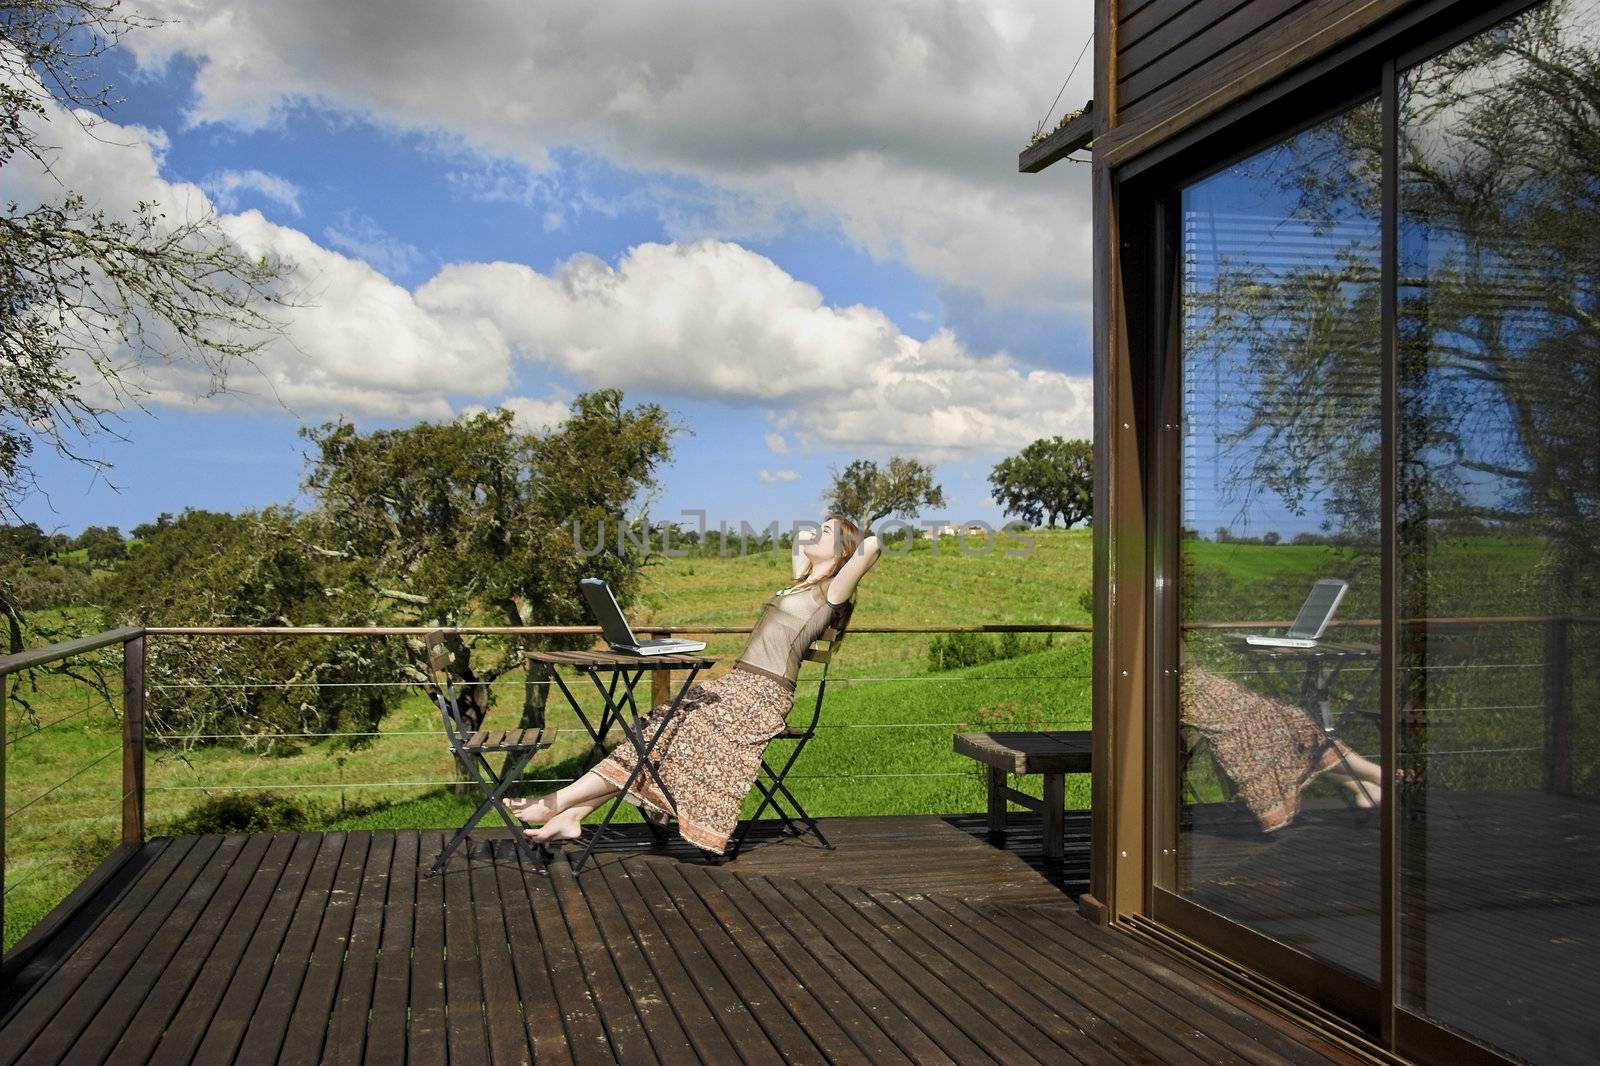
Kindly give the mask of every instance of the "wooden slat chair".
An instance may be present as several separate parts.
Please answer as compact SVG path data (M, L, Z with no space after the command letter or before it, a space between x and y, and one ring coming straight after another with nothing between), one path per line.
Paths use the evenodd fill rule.
M788 726L774 737L773 742L786 741L794 744L780 768L774 769L764 756L754 784L764 797L752 817L742 823L726 858L736 858L751 829L769 807L775 813L786 831L798 838L808 833L815 836L823 847L831 850L833 846L785 783L785 779L806 746L815 735L821 716L831 662L845 636L855 604L850 600L839 608L831 624L804 654L802 661L819 664L822 668L809 722L804 727ZM780 797L793 809L786 812Z
M504 805L505 792L518 781L525 766L538 751L552 744L547 729L467 730L463 725L458 696L448 671L450 657L442 630L424 636L426 671L429 687L440 713L453 758L472 774L485 798L425 872L429 878L443 871L451 855L490 809L495 809L512 831L512 839L519 853L535 870L545 873L549 855L546 847L533 848L521 833L527 826L512 816ZM505 755L500 771L497 775L487 756L494 754Z

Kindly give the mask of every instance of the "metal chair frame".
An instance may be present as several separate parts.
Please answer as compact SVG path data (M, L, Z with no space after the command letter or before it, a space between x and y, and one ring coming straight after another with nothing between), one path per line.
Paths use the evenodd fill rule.
M818 640L803 654L803 661L821 664L822 669L809 723L802 729L787 728L772 739L794 742L794 746L780 767L775 770L763 754L761 766L753 783L763 797L752 817L743 822L726 857L730 860L738 855L751 829L770 806L783 825L783 830L798 839L809 833L815 836L824 848L830 850L834 847L785 782L786 777L811 739L815 736L820 720L832 658L844 639L854 606L853 600L838 607L834 618ZM793 808L792 813L784 809L780 796Z
M548 875L549 850L542 845L534 850L521 833L527 826L515 818L504 805L505 794L518 780L534 754L551 745L546 729L472 732L463 727L458 696L447 669L450 659L442 631L434 631L424 636L426 672L431 693L438 708L453 757L472 775L484 797L469 819L458 830L424 874L429 878L442 872L454 851L492 807L512 831L512 841L519 854L537 872ZM503 753L505 757L498 774L487 758L487 753ZM516 740L509 739L509 734L516 734Z

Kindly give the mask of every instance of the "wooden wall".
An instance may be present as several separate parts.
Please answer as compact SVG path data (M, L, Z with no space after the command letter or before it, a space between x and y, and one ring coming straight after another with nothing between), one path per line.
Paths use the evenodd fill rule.
M1416 2L1412 0L1097 0L1109 10L1108 26L1114 46L1108 73L1110 84L1097 84L1097 106L1105 100L1109 130L1100 132L1108 162L1115 164L1194 123L1279 76L1357 36Z

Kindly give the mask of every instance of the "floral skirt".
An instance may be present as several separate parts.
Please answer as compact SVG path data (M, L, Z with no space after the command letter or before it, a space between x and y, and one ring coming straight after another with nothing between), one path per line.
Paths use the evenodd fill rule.
M647 770L641 771L625 798L657 816L676 815L681 836L696 847L721 854L737 824L741 805L758 772L767 742L784 728L794 694L776 679L736 668L725 675L694 686L686 693L664 734L662 728L663 708L641 717L637 727L644 746L656 738L649 757L674 801L670 805ZM627 738L593 768L608 782L621 789L636 764L639 753Z
M1271 832L1288 824L1299 812L1301 790L1318 774L1338 764L1338 755L1324 731L1298 706L1249 689L1225 677L1191 666L1184 666L1181 676L1181 717L1205 736L1218 766L1264 831Z

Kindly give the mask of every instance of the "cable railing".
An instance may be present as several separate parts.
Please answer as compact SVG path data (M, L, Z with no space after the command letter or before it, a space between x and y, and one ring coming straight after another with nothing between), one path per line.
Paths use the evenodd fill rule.
M421 690L420 680L406 675L347 680L145 678L148 641L221 638L301 638L386 639L422 636L440 627L254 626L158 626L120 628L0 658L0 753L0 864L7 855L6 825L70 792L78 796L85 781L96 782L110 760L121 752L120 840L94 877L110 876L114 859L145 840L147 797L153 794L197 794L230 792L413 789L460 785L459 779L433 773L391 774L387 780L282 781L247 777L234 772L218 780L146 782L149 765L164 765L175 772L184 765L202 766L183 745L214 743L355 741L412 746L439 740L438 728L364 729L173 730L148 717L148 701L182 700L185 694L211 690L279 689L297 700L319 689ZM121 745L91 752L77 765L22 797L14 794L7 810L4 769L8 754L19 754L51 729L95 724L96 705L68 709L56 702L55 712L40 720L32 713L12 728L5 698L20 675L60 667L67 660L112 648L121 649ZM1090 673L1031 671L1006 676L983 670L972 676L898 675L880 670L829 679L833 686L910 682L965 686L1011 682L1090 682ZM983 625L859 625L852 634L914 635L965 634L1088 634L1093 627L1079 624L1000 623ZM597 626L443 626L445 633L486 638L596 638ZM955 729L972 723L938 715L906 721L820 723L819 727L838 737L866 732ZM842 781L965 777L964 773L927 770L888 772L794 773L792 780ZM652 637L683 634L733 638L749 633L749 626L659 625L642 627ZM650 670L649 703L659 703L673 685L670 671ZM550 679L495 679L484 684L501 691L553 685ZM549 775L523 778L528 785L569 784L571 777ZM560 726L557 736L586 736L584 728ZM0 895L11 896L20 883L13 876ZM800 690L816 685L815 679L802 676Z
M128 856L145 840L144 686L145 630L139 627L124 627L0 657L0 872L6 867L7 830L12 818L57 792L117 754L122 753L121 808L121 838L114 855ZM7 809L6 768L10 749L8 700L14 676L119 645L122 659L122 745L105 751L13 809ZM21 965L43 939L43 923L5 954L5 968ZM27 739L84 712L78 712L39 726L17 739ZM4 928L5 900L18 885L12 883L0 895L0 928Z
M326 681L273 678L196 680L172 678L146 682L147 641L261 637L379 639L422 636L436 627L351 627L163 626L119 629L0 658L0 722L7 722L5 698L15 675L107 648L121 648L122 746L94 753L86 764L6 809L4 769L8 747L19 753L45 731L84 720L95 707L69 709L15 731L0 729L0 862L6 855L6 824L91 775L119 751L123 754L120 794L120 849L145 840L146 797L281 790L313 794L321 791L441 788L461 783L421 765L398 765L386 780L287 781L232 774L211 781L174 778L146 785L147 762L182 744L344 740L408 746L432 744L441 738L437 728L288 729L251 732L246 729L171 729L146 718L148 699L181 700L185 694L218 689L274 689L296 693L323 688L421 690L415 678L384 676ZM1544 669L1540 703L1483 700L1461 706L1461 710L1545 711L1545 780L1552 791L1570 790L1573 686L1569 649L1572 627L1597 624L1600 619L1529 614L1504 617L1449 617L1404 620L1403 625L1423 624L1444 629L1512 624L1543 628L1545 634L1507 649L1505 663L1427 663L1418 669L1440 671ZM1087 685L1093 679L1089 671L1043 669L1022 663L1014 674L995 663L982 663L956 672L899 673L879 668L869 656L861 674L830 676L829 686L887 685L950 686L953 692L971 686L1037 682ZM817 729L841 738L980 728L970 717L938 713L938 703L920 705L936 713L885 721L822 721ZM968 625L857 625L851 635L1045 634L1088 635L1092 625L999 623ZM852 772L807 773L800 767L792 781L899 781L972 777L972 773L935 766L903 772L868 766ZM597 638L595 626L461 626L444 630L467 638ZM653 625L639 627L651 637L678 635L737 637L749 632L749 626ZM1207 621L1182 623L1186 631L1286 628L1288 621ZM673 690L671 671L651 667L648 697L641 686L641 705L660 703ZM1085 716L1034 715L1023 728L1083 728ZM501 678L484 683L503 691L554 684L547 678ZM529 785L560 785L573 779L559 774L523 778ZM1480 750L1448 745L1449 753L1475 756L1503 749L1495 744ZM563 723L554 729L557 736L582 738L588 731ZM1340 627L1378 626L1377 619L1342 620ZM801 689L816 681L802 674ZM1042 649L1030 642L1021 653Z
M1489 745L1482 748L1429 747L1428 757L1461 757L1481 752L1530 754L1542 753L1543 790L1551 793L1574 793L1574 631L1600 624L1600 618L1573 614L1522 614L1518 615L1456 615L1397 618L1402 646L1394 673L1405 684L1420 683L1430 694L1421 720L1412 720L1417 712L1407 711L1406 729L1426 724L1426 718L1442 710L1453 716L1541 712L1540 735L1534 744L1519 746ZM1503 631L1503 627L1523 627L1530 633L1525 642L1510 649L1514 656L1507 661L1437 662L1431 658L1447 653L1425 641L1408 653L1405 644L1408 633L1448 633L1447 642L1469 637L1469 656L1479 657L1475 635L1486 630ZM1453 673L1463 674L1462 686L1469 682L1481 689L1491 672L1540 671L1536 692L1520 683L1516 695L1537 695L1538 701L1485 699L1480 691L1476 700L1467 698L1465 688L1444 700L1430 690ZM1292 624L1289 620L1243 621L1211 620L1182 621L1179 631L1198 635L1225 630L1283 630ZM1336 621L1333 630L1382 630L1380 618L1353 618ZM1234 677L1260 671L1217 671Z

